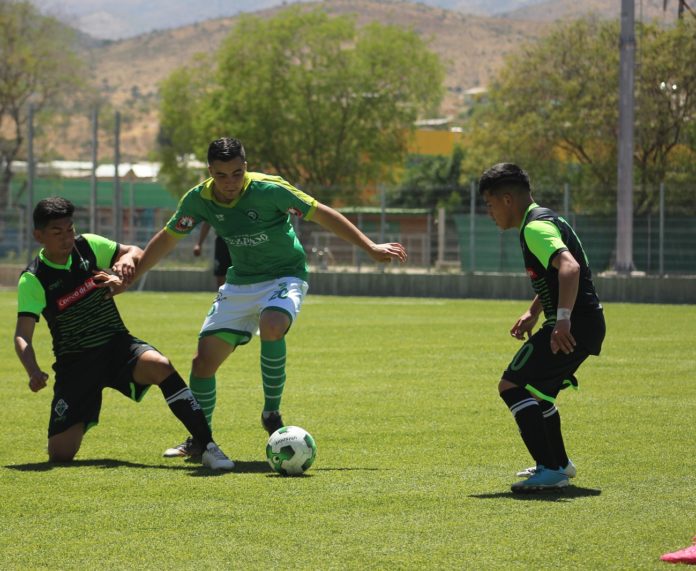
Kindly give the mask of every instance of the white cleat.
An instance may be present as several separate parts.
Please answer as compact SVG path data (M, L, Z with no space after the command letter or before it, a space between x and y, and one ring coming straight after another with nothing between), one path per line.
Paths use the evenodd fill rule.
M576 467L570 459L568 464L564 467L559 470L569 478L575 478L577 474L577 470ZM521 471L515 474L519 477L530 477L537 473L537 467L533 466Z
M214 442L210 442L202 455L202 464L207 467L213 470L233 470L235 466L234 462L228 458Z

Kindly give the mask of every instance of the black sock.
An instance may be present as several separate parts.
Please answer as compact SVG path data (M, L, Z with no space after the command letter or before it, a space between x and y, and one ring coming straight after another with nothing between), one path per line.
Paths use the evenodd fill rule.
M529 392L522 388L517 387L503 391L500 395L512 413L519 427L521 436L536 463L550 469L558 469L559 467L547 438L541 409L537 400L533 398Z
M560 467L567 467L569 460L565 447L561 430L561 421L559 412L555 404L545 401L541 401L540 405L542 412L548 442Z
M175 371L159 385L169 407L174 414L184 425L196 441L202 445L203 449L213 440L210 428L201 407L193 396L189 388L179 374Z

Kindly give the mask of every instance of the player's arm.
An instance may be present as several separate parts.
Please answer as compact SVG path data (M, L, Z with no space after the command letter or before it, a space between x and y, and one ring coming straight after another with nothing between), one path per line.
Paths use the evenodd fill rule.
M133 281L135 275L136 267L143 253L142 249L135 245L131 245L119 244L119 249L116 256L115 261L112 266L112 270L127 283L129 283Z
M553 353L561 351L567 354L573 351L576 344L575 340L570 331L571 327L570 317L576 300L579 286L580 268L578 263L569 251L564 250L554 257L551 263L558 271L559 293L556 325L551 337L551 346Z
M32 391L37 392L47 386L48 374L42 371L37 361L32 342L36 323L36 318L32 316L18 315L14 339L16 353L19 359L29 376L29 386Z
M194 245L193 252L194 256L200 256L202 250L202 246L209 233L211 227L208 222L202 222L201 227L197 241Z
M327 230L346 241L366 251L371 258L378 262L390 262L393 258L403 263L408 258L405 249L400 243L376 244L371 240L343 215L334 209L318 202L315 212L311 219Z
M131 283L141 277L174 249L179 241L177 237L168 232L166 229L162 229L152 238L141 255L136 267Z
M524 340L526 334L528 339L531 337L531 333L538 320L540 314L543 309L538 294L533 300L528 310L521 316L517 320L511 329L510 334L514 337L520 340Z

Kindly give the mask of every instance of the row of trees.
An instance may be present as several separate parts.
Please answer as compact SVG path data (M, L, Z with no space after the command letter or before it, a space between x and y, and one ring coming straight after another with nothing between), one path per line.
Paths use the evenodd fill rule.
M181 192L199 175L187 169L187 158L192 155L203 160L209 141L223 134L235 135L245 142L254 168L268 168L302 186L323 201L353 203L362 200L358 190L368 183L382 180L404 159L410 130L419 115L436 112L442 96L444 73L442 64L415 32L392 26L373 24L358 28L353 16L329 17L324 11L292 8L266 20L251 16L241 17L217 53L204 56L194 65L177 70L162 84L160 145L164 173Z
M43 16L28 2L15 2L7 0L0 0L0 114L0 208L4 209L8 203L10 181L13 176L12 161L18 158L24 150L27 132L28 109L31 103L36 116L49 115L66 102L70 95L80 91L85 85L84 63L79 53L76 33L52 17Z
M490 103L473 116L466 148L465 169L474 174L481 165L503 159L519 162L528 168L540 186L561 186L567 181L573 188L574 206L583 211L608 212L616 206L619 72L618 22L586 19L560 25L539 42L527 46L507 62L489 91ZM655 211L660 183L664 182L671 191L671 200L693 214L696 210L696 21L689 17L673 26L639 25L636 32L637 42L634 209L636 214Z
M488 165L503 160L519 162L531 172L538 186L560 188L567 181L573 188L574 208L601 213L612 210L615 204L618 109L618 23L589 19L559 25L543 39L523 47L507 61L490 90L488 104L478 107L465 124L464 144L450 157L405 157L409 136L416 118L436 113L443 94L444 65L414 31L377 24L358 27L353 17L330 17L320 9L292 7L267 20L252 16L241 17L218 52L201 55L195 62L172 73L161 85L159 151L167 183L180 195L202 175L188 166L192 156L204 161L208 141L225 133L240 137L248 147L252 168L274 170L327 202L358 203L374 199L358 190L370 184L401 181L391 203L412 206L458 205L465 187ZM679 191L684 211L696 213L696 66L693 59L696 42L696 20L688 18L672 26L640 25L637 31L638 51L635 161L637 214L654 209L659 183L665 181L673 194ZM0 0L0 185L0 206L6 206L12 160L22 156L29 102L42 118L81 95L92 98L75 34L51 17L42 16L28 1Z

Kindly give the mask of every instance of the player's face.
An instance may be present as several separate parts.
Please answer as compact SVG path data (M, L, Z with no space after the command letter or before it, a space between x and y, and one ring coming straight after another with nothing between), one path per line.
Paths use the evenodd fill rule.
M239 197L243 186L247 163L238 157L230 161L213 161L208 168L210 174L214 180L214 193L215 197L219 202L228 203Z
M489 215L500 229L506 230L515 226L513 218L514 218L513 202L510 194L506 193L502 193L492 194L487 191L483 193L483 199Z
M70 255L75 243L75 229L71 216L50 221L44 229L40 230L34 230L34 235L37 241L43 245L44 249L44 255L50 260L60 264L65 263Z

